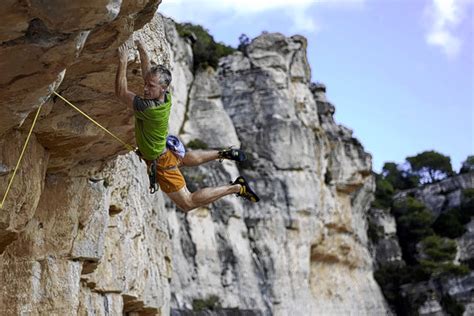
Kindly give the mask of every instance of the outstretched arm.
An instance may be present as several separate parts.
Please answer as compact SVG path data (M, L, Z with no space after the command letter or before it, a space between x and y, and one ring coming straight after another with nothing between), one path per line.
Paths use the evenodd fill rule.
M119 62L116 76L115 87L115 92L117 97L124 103L128 105L133 106L133 101L135 94L129 91L126 77L128 56L128 48L123 44L118 48Z
M143 40L139 39L135 41L139 52L141 65L142 75L142 76L145 81L146 74L150 71L151 67L151 65L149 57L144 46Z

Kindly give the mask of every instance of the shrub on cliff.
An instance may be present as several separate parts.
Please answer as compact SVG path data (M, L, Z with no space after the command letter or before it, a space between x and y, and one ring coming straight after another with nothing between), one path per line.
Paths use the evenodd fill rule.
M398 165L393 162L388 162L384 164L382 170L382 174L383 178L391 184L396 191L401 190L405 190L417 187L419 184L419 177L411 172L411 170L403 167L403 165Z
M445 262L454 260L456 253L457 249L456 244L453 240L441 237L436 235L432 235L425 238L421 241L421 251L427 260L430 260L436 263Z
M389 264L382 267L374 272L374 277L380 286L385 297L389 303L397 312L402 304L402 298L400 288L401 284L403 284L403 276L406 275L405 268L398 265Z
M395 311L397 315L405 315L410 314L410 312L418 310L419 305L425 300L419 297L413 298L402 294L402 286L406 284L425 281L429 279L430 275L425 273L419 266L405 266L398 264L391 263L381 267L373 273L376 280L381 287L383 293L388 302Z
M461 203L460 207L450 209L441 214L436 220L433 225L433 229L438 235L451 238L457 238L462 236L467 230L465 226L467 224L470 222L472 216L474 216L474 189L463 189L461 197Z
M466 160L464 161L460 170L460 173L466 173L474 171L474 155L470 155L472 156L468 156Z
M376 184L375 199L373 203L372 202L372 207L382 209L388 209L391 207L393 195L395 191L392 184L388 181L381 175L376 174Z
M474 188L467 188L469 189L464 189L462 192L461 209L466 212L466 215L470 216L474 216Z
M462 219L463 217L461 210L459 208L455 208L441 214L436 220L433 225L433 228L436 233L441 236L451 238L457 238L461 236L466 232L465 223Z
M448 315L453 316L461 316L463 315L465 311L465 307L463 305L459 303L449 295L447 294L442 297L441 304L444 310L445 311L446 311Z
M415 255L417 250L416 247L417 243L424 238L434 234L433 230L431 226L434 221L433 215L422 202L412 197L408 197L405 199L396 201L393 206L392 211L395 216L397 224L397 232L404 259L410 264L416 263Z
M204 299L194 299L192 304L193 306L193 311L202 312L200 311L212 310L216 310L222 308L219 297L215 295L211 295Z
M205 68L210 66L216 69L220 58L233 53L235 49L222 43L215 42L213 36L209 34L209 31L201 26L190 23L176 23L176 28L180 36L185 38L190 37L194 37L194 42L192 46L193 52L193 58L194 62L193 66L195 71L200 68Z
M208 147L207 143L206 143L200 139L194 139L187 143L187 147L191 149L208 149Z

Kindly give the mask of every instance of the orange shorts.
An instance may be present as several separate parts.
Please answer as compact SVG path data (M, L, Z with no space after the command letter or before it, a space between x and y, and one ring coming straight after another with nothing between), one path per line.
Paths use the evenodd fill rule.
M181 159L169 150L168 150L157 159L157 181L163 192L167 193L176 192L183 188L186 184L183 176L178 167L181 165Z

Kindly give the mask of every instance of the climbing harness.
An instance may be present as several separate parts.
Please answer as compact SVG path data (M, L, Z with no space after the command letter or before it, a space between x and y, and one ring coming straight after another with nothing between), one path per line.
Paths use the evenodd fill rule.
M150 194L153 194L158 191L159 187L158 183L157 182L157 159L153 160L148 160L144 159L142 154L138 148L135 151L135 152L141 160L144 160L147 166L147 172L149 179L149 190Z
M7 188L0 205L0 209L2 209L7 196L11 188L14 179L21 161L25 152L27 146L34 127L42 107L42 104L37 111L31 127L24 145L19 158L16 165L12 176L9 181ZM118 141L123 144L126 149L130 151L135 151L135 148L125 142L108 130L92 118L70 102L62 96L55 91L51 92L56 95L66 103L96 125Z
M149 173L148 172L149 176L150 187L149 185L150 194L153 194L158 191L159 188L157 184L157 172L156 174L157 168L157 164L156 159L151 162Z
M160 156L167 152L165 151L157 158L153 160L147 160L143 158L141 153L137 148L136 153L140 158L140 159L144 159L147 165L147 171L149 178L149 190L150 194L153 194L159 190L159 186L157 182L157 170L163 171L174 170L178 168L178 166L159 167L157 162ZM182 159L185 154L185 148L179 138L173 135L168 135L166 141L166 148L178 156Z

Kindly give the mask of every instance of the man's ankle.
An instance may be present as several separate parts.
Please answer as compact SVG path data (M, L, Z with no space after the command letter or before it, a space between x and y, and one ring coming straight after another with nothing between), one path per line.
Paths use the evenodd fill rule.
M242 185L240 184L233 184L235 185L231 185L233 190L232 193L240 194L238 193L240 193L242 189Z

